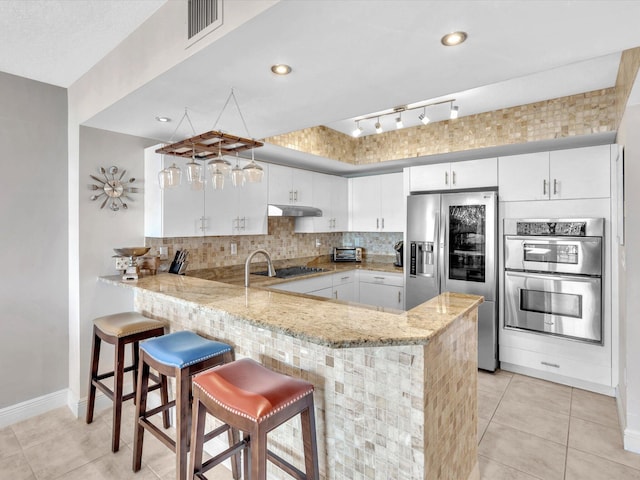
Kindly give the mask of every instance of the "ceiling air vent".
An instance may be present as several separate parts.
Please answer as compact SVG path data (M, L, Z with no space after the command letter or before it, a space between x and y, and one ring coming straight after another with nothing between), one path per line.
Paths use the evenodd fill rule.
M222 0L188 0L188 38L192 44L199 40L206 35L217 28L222 25Z

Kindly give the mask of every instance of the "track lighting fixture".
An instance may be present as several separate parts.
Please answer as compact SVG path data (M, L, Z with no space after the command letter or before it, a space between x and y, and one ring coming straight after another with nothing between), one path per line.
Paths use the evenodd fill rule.
M366 125L364 129L361 125L361 122L374 119L376 120L374 124L375 132L379 134L383 132L383 128L380 119L390 115L394 115L396 129L401 129L405 127L403 119L403 113L421 109L422 111L416 118L424 125L431 123L431 118L427 115L426 108L449 103L450 107L449 118L454 119L458 118L459 110L458 106L453 104L457 99L447 99L426 104L412 106L410 107L406 105L396 107L393 109L371 115L358 118L355 122L355 127L351 134L354 137L358 137L365 133ZM411 118L408 126L415 126L416 122ZM443 119L439 116L438 121ZM408 118L405 114L404 119Z
M352 133L353 138L354 137L357 137L361 135L363 131L359 124L359 121L356 121L356 126Z
M423 113L421 113L418 117L422 124L426 125L430 122L430 118L426 115L426 107L423 108Z

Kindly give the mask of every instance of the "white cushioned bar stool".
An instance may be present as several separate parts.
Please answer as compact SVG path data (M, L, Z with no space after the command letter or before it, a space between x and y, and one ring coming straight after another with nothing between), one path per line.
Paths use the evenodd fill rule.
M135 397L138 365L138 347L139 341L163 335L165 326L162 322L148 318L136 312L124 312L96 318L93 323L93 340L91 357L89 391L86 418L86 423L92 423L95 405L96 389L100 389L113 403L112 452L119 451L122 403ZM98 374L100 352L102 340L114 346L115 350L113 371ZM124 373L133 371L133 393L124 394L123 389ZM125 367L125 347L131 343L132 348L132 365ZM162 395L167 396L166 378L163 386L158 378L154 377L156 382L151 388L155 390L164 386ZM102 381L113 376L113 390ZM168 427L168 414L166 420Z
M191 409L192 376L215 366L234 361L234 355L231 345L207 339L189 331L178 331L164 336L150 339L140 343L140 366L138 377L136 404L136 420L134 434L134 442L133 471L139 471L141 467L144 435L145 430L151 433L176 454L176 479L181 480L187 479L187 454L189 450ZM156 370L164 380L168 376L175 378L176 387L175 400L162 399L163 404L147 411L147 397L150 367ZM167 414L169 408L176 406L176 436L175 441L148 419L159 413ZM212 436L228 430L230 445L238 439L238 433L227 428L223 430L218 429ZM240 463L238 455L232 465L234 478L238 480Z

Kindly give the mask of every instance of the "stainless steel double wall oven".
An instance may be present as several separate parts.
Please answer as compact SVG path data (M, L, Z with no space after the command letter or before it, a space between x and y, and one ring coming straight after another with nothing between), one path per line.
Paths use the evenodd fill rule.
M604 219L600 218L578 219L504 219L505 301L505 327L560 336L593 343L602 343L602 283Z

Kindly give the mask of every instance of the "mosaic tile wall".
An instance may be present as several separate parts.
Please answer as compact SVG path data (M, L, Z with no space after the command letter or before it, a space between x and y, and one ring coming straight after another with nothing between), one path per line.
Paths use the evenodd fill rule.
M609 88L495 111L461 117L455 120L450 120L367 136L355 139L339 132L327 141L326 127L316 127L265 139L266 142L358 165L429 155L469 150L487 147L513 144L613 131L616 127L616 88ZM342 153L354 150L354 160L347 156L343 158Z
M393 244L402 238L402 233L345 233L339 232L310 234L295 233L295 219L288 217L270 217L268 221L268 235L221 236L217 237L146 238L145 242L146 246L152 247L150 254L154 255L159 253L158 246L168 246L168 259L173 259L176 250L185 249L189 251L189 270L201 269L235 265L243 265L248 254L257 248L263 248L270 252L273 260L281 260L293 258L312 257L331 254L332 247L353 244L357 235L366 255L394 255ZM237 244L237 255L230 255L230 245L233 242ZM316 239L320 241L320 246L316 248ZM165 269L168 262L164 262Z
M625 51L622 54L616 82L616 127L620 124L627 102L629 96L637 75L640 65L640 47L636 47Z
M427 346L408 346L369 348L332 349L257 327L226 313L139 290L135 295L135 308L146 315L168 321L172 331L186 329L232 344L237 358L249 357L276 371L313 382L319 452L320 478L336 480L403 480L410 479L467 480L477 462L476 423L475 321L470 318L459 320ZM300 468L304 465L299 417L295 417L270 435L270 448ZM268 479L290 478L270 464Z

